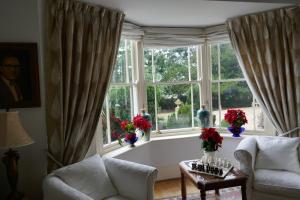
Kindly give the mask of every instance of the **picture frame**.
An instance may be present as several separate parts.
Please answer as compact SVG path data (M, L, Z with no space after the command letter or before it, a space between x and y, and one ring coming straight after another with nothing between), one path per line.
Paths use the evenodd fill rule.
M37 51L37 43L0 43L0 109L19 108L23 108L38 107L41 105L40 96L39 75L39 71Z

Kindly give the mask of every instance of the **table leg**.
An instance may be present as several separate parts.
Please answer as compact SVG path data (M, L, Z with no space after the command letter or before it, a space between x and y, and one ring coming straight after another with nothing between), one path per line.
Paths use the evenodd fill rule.
M181 188L182 200L186 200L186 188L185 177L183 172L181 172Z
M241 187L242 199L243 200L247 200L246 190L246 186L244 183Z
M215 189L215 194L219 195L219 189Z
M206 200L206 191L204 190L200 190L200 192L201 200Z

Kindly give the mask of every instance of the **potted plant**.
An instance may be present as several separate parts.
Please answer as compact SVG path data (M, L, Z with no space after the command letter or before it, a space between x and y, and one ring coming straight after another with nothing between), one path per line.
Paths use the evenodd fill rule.
M128 120L124 120L122 121L121 122L121 126L122 130L126 132L125 135L125 142L129 143L131 146L132 147L136 146L134 144L138 139L137 135L136 137L135 128L133 122L132 122Z
M203 128L201 133L200 138L203 142L202 143L202 147L204 150L204 155L205 159L209 158L214 159L215 153L221 145L223 140L223 136L222 138L218 132L217 132L215 128Z
M145 113L146 112L142 112L142 116L141 114L136 115L133 120L134 127L141 131L142 132L142 136L145 137L145 140L148 141L150 140L150 133L152 125L151 123L151 119L150 115Z
M224 120L230 124L230 127L226 128L233 134L233 137L240 137L240 135L245 129L244 127L240 127L242 126L246 123L248 122L246 116L245 112L239 109L228 109L224 116Z

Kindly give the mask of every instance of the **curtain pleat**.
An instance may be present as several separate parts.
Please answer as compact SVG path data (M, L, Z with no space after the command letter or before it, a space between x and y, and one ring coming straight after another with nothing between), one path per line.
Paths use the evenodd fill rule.
M91 5L73 0L48 0L47 33L46 83L47 101L46 100L47 114L48 154L50 155L48 161L48 172L59 167L80 161L84 158L87 152L95 133L106 92L115 62L118 49L124 16L122 12L107 9L100 6Z
M294 6L261 13L234 18L227 21L227 26L231 42L235 50L240 64L248 84L261 106L277 130L279 135L294 137L300 137L300 6Z

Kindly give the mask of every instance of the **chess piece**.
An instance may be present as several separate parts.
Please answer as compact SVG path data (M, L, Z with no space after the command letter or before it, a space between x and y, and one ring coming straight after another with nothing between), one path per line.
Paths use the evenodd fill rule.
M223 175L223 171L224 170L220 169L219 174L221 177Z
M197 168L197 164L196 163L192 163L192 170L195 170Z
M208 163L206 167L206 172L209 173L210 169L210 167Z
M217 168L215 168L214 173L215 174L217 174L215 175L219 174L219 169Z

